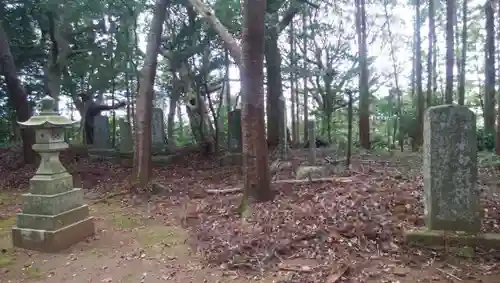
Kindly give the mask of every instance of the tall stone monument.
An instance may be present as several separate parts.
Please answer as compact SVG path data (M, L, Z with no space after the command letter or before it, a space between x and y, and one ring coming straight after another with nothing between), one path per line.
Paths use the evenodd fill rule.
M22 211L17 217L17 225L11 229L14 246L29 249L50 252L55 252L65 249L89 236L94 235L94 225L93 218L89 216L89 209L83 200L83 193L81 189L73 187L73 178L66 170L59 160L59 153L68 148L68 144L64 142L64 129L75 123L53 111L55 100L47 95L41 102L41 113L37 116L32 116L27 122L19 122L21 127L34 128L36 137L36 143L32 148L39 153L41 158L39 167L34 176L30 181L30 192L22 195L23 201Z
M133 140L131 125L129 121L124 118L120 118L118 121L118 124L120 132L120 143L119 148L120 154L125 155L133 155Z
M241 109L235 109L228 113L228 123L229 153L224 156L224 157L220 159L222 166L227 165L242 165L242 136L241 117L241 113L242 115Z
M152 111L152 149L154 153L161 153L165 150L166 146L165 141L165 130L163 110L160 108L153 108Z
M98 115L94 117L94 142L92 146L97 149L111 149L112 147L110 138L110 134L108 117L100 115Z
M421 230L407 232L408 242L430 245L450 245L448 244L499 246L500 240L498 234L480 234L481 216L479 193L476 183L477 179L477 152L476 129L476 118L473 112L464 106L454 105L443 105L429 108L426 114L424 122L423 171L424 183L424 215L426 227Z

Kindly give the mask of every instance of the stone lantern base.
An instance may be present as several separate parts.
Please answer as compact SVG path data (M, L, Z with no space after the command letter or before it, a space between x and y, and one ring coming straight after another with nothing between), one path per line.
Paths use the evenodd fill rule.
M74 244L81 241L86 238L93 235L95 230L94 226L93 217L89 216L89 207L83 203L83 192L79 189L73 189L65 192L48 195L42 195L29 193L23 195L23 212L17 215L17 226L12 228L12 237L14 246L21 248L46 252L57 252L70 247Z

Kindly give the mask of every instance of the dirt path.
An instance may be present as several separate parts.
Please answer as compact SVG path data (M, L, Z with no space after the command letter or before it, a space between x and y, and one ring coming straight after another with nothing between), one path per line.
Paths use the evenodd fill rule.
M60 283L69 282L75 283L86 282L152 282L194 282L250 282L236 273L226 272L216 269L208 268L202 261L198 253L187 244L188 235L184 229L141 216L135 209L122 207L118 204L99 204L91 206L91 213L95 216L97 233L95 237L84 242L78 244L69 250L58 254L45 254L12 248L10 237L10 226L16 221L14 216L0 221L0 282L56 282ZM272 278L268 280L252 280L251 282L272 282Z

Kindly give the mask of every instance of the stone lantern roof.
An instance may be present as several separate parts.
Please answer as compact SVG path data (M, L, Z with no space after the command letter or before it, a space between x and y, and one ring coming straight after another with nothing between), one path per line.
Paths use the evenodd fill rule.
M65 117L60 115L54 111L55 100L51 97L47 95L41 101L41 112L39 115L30 117L31 118L24 122L18 122L21 127L32 128L51 128L66 127L70 127L79 122L77 121L73 121Z

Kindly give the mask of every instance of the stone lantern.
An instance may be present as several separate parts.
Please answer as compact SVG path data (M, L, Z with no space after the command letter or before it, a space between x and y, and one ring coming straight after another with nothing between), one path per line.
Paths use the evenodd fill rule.
M48 252L56 252L67 248L89 236L94 235L94 225L93 218L89 216L89 208L84 202L82 189L73 187L73 179L59 160L59 153L68 148L68 144L64 141L64 129L77 124L53 111L55 100L48 95L41 100L41 113L37 116L33 116L25 122L18 122L22 127L35 129L36 143L33 148L40 156L40 164L34 176L30 181L30 191L22 196L23 202L22 213L18 214L16 226L12 230L12 235L14 246L23 248Z

